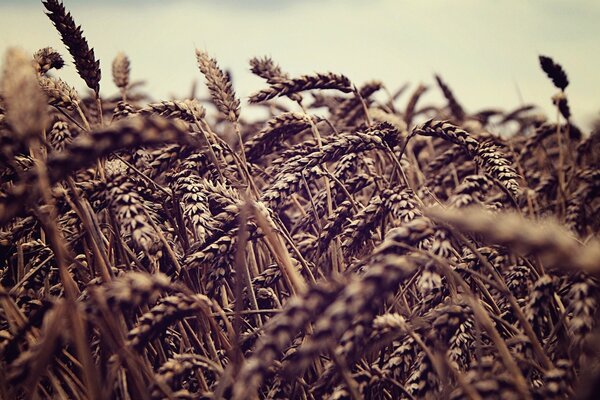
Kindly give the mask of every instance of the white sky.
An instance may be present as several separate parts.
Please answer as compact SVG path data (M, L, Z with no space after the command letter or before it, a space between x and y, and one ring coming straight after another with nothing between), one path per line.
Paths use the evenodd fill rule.
M567 91L576 122L585 127L600 113L600 0L449 0L293 1L289 0L179 1L138 0L118 1L64 0L77 23L82 25L85 37L94 49L103 69L102 92L110 95L117 91L111 80L110 65L117 51L125 51L131 59L133 80L147 80L146 90L156 99L187 95L193 80L203 81L195 62L194 47L205 49L216 58L221 66L232 70L236 92L243 98L265 85L248 71L248 60L253 56L269 55L292 75L330 71L344 73L358 84L371 79L380 79L393 91L407 81L414 87L420 82L433 85L433 73L439 72L468 111L495 106L509 109L531 101L543 107L552 116L550 98L556 90L538 67L537 54L544 54L552 57L566 68L571 83ZM19 46L32 53L39 48L52 45L70 62L58 75L81 90L85 86L76 75L71 59L39 2L32 0L0 0L0 54L10 46Z

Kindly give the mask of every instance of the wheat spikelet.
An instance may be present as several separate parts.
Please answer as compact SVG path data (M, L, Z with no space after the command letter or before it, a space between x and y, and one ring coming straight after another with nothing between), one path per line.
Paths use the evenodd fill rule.
M466 177L460 185L455 188L455 192L449 200L449 203L458 208L466 207L472 205L482 204L485 195L492 187L492 182L484 175L471 175Z
M558 109L561 115L567 120L571 119L571 114L570 107L568 101L568 99L564 93L565 92L560 92L558 93L552 97L552 101L553 103Z
M455 364L459 370L466 370L471 361L471 355L469 349L470 343L475 340L474 333L474 318L470 316L458 326L452 338L450 339L447 353L449 361Z
M406 376L409 372L410 368L413 363L415 356L415 344L413 339L407 336L404 340L393 343L393 350L388 359L382 368L385 374L392 377L397 378L401 376Z
M391 196L391 190L385 190L379 195L374 197L370 200L368 205L357 213L344 230L341 235L343 239L342 248L344 254L349 255L357 251L364 241L369 238L385 216L386 207L385 206L385 199Z
M596 129L586 138L581 141L576 150L577 154L576 161L579 166L586 165L593 165L598 163L598 159L597 152L592 151L593 148L598 145L600 137L600 130Z
M301 166L294 170L287 173L281 173L277 175L275 181L263 194L261 201L265 202L270 207L276 208L283 197L290 194L298 188L303 180L304 179L315 179L324 175L325 173L320 166L307 167Z
M364 116L363 101L365 106L369 105L370 101L369 97L382 88L382 83L378 81L372 81L366 83L360 88L355 96L342 102L339 107L335 110L332 116L334 120L339 121L340 127L349 127L353 126L360 116ZM369 113L372 114L374 110L369 110Z
M136 326L128 334L128 345L138 349L143 348L146 343L168 326L179 319L189 316L201 311L206 315L210 313L211 301L205 296L197 294L191 295L176 294L162 298L157 305L153 307L150 311L141 316Z
M128 89L130 77L130 62L128 58L124 52L119 52L115 57L112 64L112 72L113 80L116 86L124 93Z
M470 369L466 370L465 379L475 389L477 394L482 398L513 398L517 396L514 384L505 374L500 373L497 363L489 356L485 356L480 360L474 362ZM454 400L469 398L462 388L453 391L450 398Z
M158 103L152 103L138 111L143 114L155 114L170 118L178 118L188 122L194 123L203 119L205 115L205 109L195 100L187 100L183 101L165 101Z
M600 173L597 171L586 170L584 171L580 171L579 174L581 181L578 188L573 192L567 202L567 207L565 219L565 223L568 228L576 232L583 233L587 224L583 217L585 213L585 207L588 202L600 185Z
M95 60L94 50L89 48L87 41L84 37L80 26L76 25L70 13L66 11L64 5L57 0L46 0L42 2L48 11L47 15L61 35L61 39L68 49L74 60L77 71L88 87L93 90L97 95L99 92L99 84L101 77L100 62Z
M519 193L518 175L504 154L502 154L498 148L490 142L484 142L479 145L477 149L476 162L482 166L488 173L491 176L498 180L515 198L518 197Z
M285 73L281 70L280 66L275 63L271 58L265 56L264 58L253 57L249 62L251 67L250 69L253 73L267 81L267 83L272 84L276 83L279 79L288 79L289 75ZM292 94L288 96L291 100L299 102L303 98L298 94Z
M460 146L479 164L492 176L502 183L505 188L516 198L519 191L518 176L511 164L495 145L488 141L481 143L470 135L469 133L447 122L434 122L430 120L416 127L413 131L413 135L417 134L427 136L436 136ZM447 156L454 156L455 152L449 152Z
M80 99L78 94L75 89L66 84L65 82L58 78L51 78L42 76L38 78L40 86L46 95L48 99L49 104L54 106L63 108L67 110L72 110L79 107Z
M573 367L569 361L569 360L562 359L557 361L556 367L548 371L545 371L543 378L544 386L538 391L544 398L551 399L557 399L569 397L572 394L569 388L572 380L571 373Z
M133 106L123 101L119 101L116 106L113 112L112 120L115 121L134 115L138 112Z
M298 155L290 160L280 171L274 179L274 184L267 190L264 193L261 200L271 206L285 194L291 192L296 187L302 175L303 171L310 170L313 174L318 174L321 169L317 166L327 162L336 160L350 152L362 152L376 148L383 149L394 146L397 141L397 130L388 124L384 123L364 132L356 132L338 137L336 140L323 146L320 150L310 153L305 156Z
M289 95L308 90L319 89L336 89L346 93L350 92L352 89L351 83L347 77L331 73L325 74L305 75L298 78L288 79L279 79L268 88L260 91L250 96L249 103L258 103L272 99L276 97Z
M544 337L548 334L549 318L545 310L546 306L551 300L554 290L554 283L552 277L544 275L535 281L530 293L529 300L525 310L527 318L539 337Z
M66 122L58 120L54 123L51 130L48 135L48 138L51 145L56 151L63 151L66 145L72 142L73 138L73 134L69 126Z
M573 348L579 352L584 344L585 340L592 331L595 324L593 317L598 309L598 300L594 293L598 290L597 283L589 277L581 276L572 286L569 290L569 299L572 310L572 317L569 324L569 331L573 338Z
M207 243L199 242L194 246L191 247L189 253L185 259L185 265L190 268L200 268L207 265L213 266L221 261L221 257L231 257L231 249L233 248L235 241L235 231L218 237L212 241Z
M300 113L289 112L281 114L268 121L266 128L262 130L245 142L245 153L248 161L253 162L270 153L278 149L281 141L311 127L310 117ZM318 118L313 118L313 123L318 121Z
M464 160L465 152L464 148L460 146L452 146L438 155L432 160L428 164L425 170L426 175L431 176L437 172L444 167L453 163L460 163Z
M199 68L206 79L211 96L218 110L231 122L235 122L239 119L240 107L240 101L236 97L234 90L229 79L218 66L216 60L203 51L196 49L196 55Z
M474 155L480 143L466 131L445 121L436 121L430 120L413 128L413 134L438 137L453 143L462 147L471 155Z
M183 216L190 225L192 229L196 243L203 244L206 240L206 238L212 229L212 214L207 206L208 200L208 193L204 189L199 178L193 175L188 176L181 176L175 179L175 191L180 197L183 204Z
M122 229L122 234L131 238L136 248L150 256L156 256L160 252L162 245L158 239L154 229L149 221L150 217L143 205L143 199L138 193L134 191L134 185L124 176L117 176L112 178L107 188L107 195L109 199L109 206L113 209L116 218Z
M277 79L284 78L288 78L287 74L284 74L279 65L278 65L269 57L266 56L262 58L254 57L249 61L251 68L250 68L253 73L264 79L269 83L273 83L277 81Z
M34 62L34 66L39 74L45 75L50 69L61 69L64 65L64 61L61 55L52 48L50 47L46 47L37 51L33 56Z
M344 228L346 220L352 216L353 206L352 202L346 200L339 205L331 214L327 219L326 223L323 227L320 236L313 242L316 249L321 255L325 252L331 242L337 235L341 233Z
M540 55L539 60L541 68L552 81L555 86L556 87L564 91L569 83L567 76L561 65L554 62L551 58L546 56Z

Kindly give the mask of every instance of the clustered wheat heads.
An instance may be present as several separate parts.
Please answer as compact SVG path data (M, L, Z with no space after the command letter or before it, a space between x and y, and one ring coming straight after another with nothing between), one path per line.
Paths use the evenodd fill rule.
M268 115L262 121L246 121L230 78L205 51L196 50L196 59L211 95L210 100L184 99L149 101L130 80L130 60L120 52L111 66L118 95L99 100L100 68L80 31L60 1L43 2L93 95L81 95L55 75L64 65L59 49L43 48L31 56L13 48L7 53L0 98L0 385L0 398L245 399L413 399L420 398L483 399L594 398L600 371L598 312L600 264L600 159L596 151L600 130L587 135L571 122L565 92L568 82L564 69L549 57L540 57L541 67L560 91L555 97L556 119L545 119L531 104L511 110L485 109L471 113L439 75L434 77L446 101L440 105L422 102L425 85L418 85L404 104L398 94L385 97L383 83L374 80L357 87L346 76L329 72L292 77L269 58L252 58L249 69L264 80L266 88L251 96L247 107L263 107ZM231 141L231 127L239 137Z

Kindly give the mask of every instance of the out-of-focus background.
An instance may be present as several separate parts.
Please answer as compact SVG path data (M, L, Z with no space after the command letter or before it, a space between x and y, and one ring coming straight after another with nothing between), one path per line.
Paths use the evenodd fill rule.
M600 114L600 1L596 0L377 0L361 1L309 0L303 1L281 0L65 0L65 5L72 13L101 62L103 73L101 92L108 96L116 92L110 73L111 61L118 51L125 51L132 63L132 80L146 80L145 91L157 99L188 95L193 81L203 82L195 60L194 49L198 47L209 52L223 68L231 71L236 91L242 99L265 84L248 71L248 60L253 56L269 55L292 75L330 71L347 74L357 85L371 79L380 79L393 91L408 81L414 88L419 82L434 85L433 74L438 72L454 91L456 96L469 112L493 106L510 109L526 103L537 103L550 117L555 115L550 98L556 91L538 66L537 54L550 55L565 68L571 82L567 92L576 123L587 128ZM9 46L19 46L32 53L41 47L52 46L60 52L69 63L58 75L83 92L84 87L58 34L44 13L41 2L33 0L0 0L0 53L4 53ZM440 96L438 89L427 92L428 97ZM246 104L243 114L251 115L252 111ZM199 85L200 95L206 89Z

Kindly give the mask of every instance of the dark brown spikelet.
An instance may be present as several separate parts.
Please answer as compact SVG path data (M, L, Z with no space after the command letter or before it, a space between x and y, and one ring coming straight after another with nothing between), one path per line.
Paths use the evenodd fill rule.
M553 104L558 107L559 111L563 117L567 120L569 120L571 116L571 113L569 104L567 96L562 92L558 92L555 96L552 97Z
M566 73L560 64L554 62L552 58L546 56L540 55L539 60L541 68L552 81L555 86L556 87L564 91L569 83Z
M298 78L286 79L279 79L268 88L260 91L250 96L249 103L258 103L272 99L276 97L283 96L308 90L319 89L336 89L349 94L352 90L352 85L349 79L343 75L331 73L318 73L314 75L305 75Z
M318 251L321 254L325 252L334 238L341 233L344 228L346 220L351 217L353 212L351 201L344 201L335 209L327 219L325 224L324 224L320 235L314 243L314 250Z
M333 114L332 117L335 121L340 121L340 129L350 129L359 119L365 113L363 103L368 107L371 102L370 97L384 86L380 81L371 81L366 83L358 90L358 94L351 98L343 100ZM377 108L377 111L371 109L370 113L379 111Z
M99 91L99 83L101 78L100 61L95 59L94 50L89 48L87 41L84 37L80 26L76 25L70 13L67 12L63 4L57 0L47 0L42 2L48 11L47 15L54 25L60 34L63 42L71 54L74 60L76 68L81 78L85 81L87 86L91 89L98 95Z
M50 47L39 49L33 56L35 64L34 65L39 74L45 74L51 69L61 69L64 65L64 61L61 55L52 48Z
M460 185L456 187L454 195L449 199L449 203L453 206L459 208L475 204L480 204L486 192L492 188L492 182L484 175L471 175L466 177Z
M573 310L573 314L569 324L569 330L572 336L572 346L576 352L581 351L586 339L597 325L597 319L594 318L598 310L598 286L597 281L583 275L572 285L569 291L569 295L570 305Z
M205 77L207 82L207 86L211 94L211 96L218 110L231 122L235 122L239 119L240 109L240 102L236 96L229 78L219 67L215 59L209 56L206 52L196 49L196 55L199 68L202 73Z
M524 310L526 314L527 319L534 329L540 338L546 336L549 332L547 331L550 318L547 311L548 307L552 300L552 296L554 292L554 283L551 277L547 275L542 275L533 285L529 297L528 302Z

